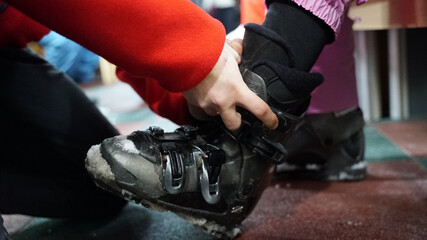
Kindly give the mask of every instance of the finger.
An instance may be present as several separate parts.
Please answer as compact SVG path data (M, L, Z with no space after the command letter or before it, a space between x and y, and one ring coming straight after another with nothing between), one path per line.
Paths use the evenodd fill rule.
M237 57L236 60L240 65L241 59L243 48L242 44L243 40L238 38L227 42L230 47L234 50L235 50L238 55L238 59Z
M229 44L227 44L226 47L228 51L228 53L231 53L235 59L238 65L239 63L240 65L241 59L241 54L240 54ZM231 44L232 40L231 42L229 41L227 42L230 42Z
M236 112L235 108L234 107L220 113L220 115L224 124L228 129L232 131L237 129L240 127L241 123L241 117L240 113Z
M277 117L271 109L266 102L265 102L253 92L252 91L248 89L249 92L248 92L241 97L240 98L239 105L249 111L253 114L260 120L261 120L266 127L273 130L277 128L278 124L278 119Z
M239 38L238 38L231 40L229 43L229 44L241 57L243 49L242 43L243 45L243 40Z
M212 107L208 107L210 108L205 108L203 109L206 114L213 117L219 115L219 114L218 110L217 110Z

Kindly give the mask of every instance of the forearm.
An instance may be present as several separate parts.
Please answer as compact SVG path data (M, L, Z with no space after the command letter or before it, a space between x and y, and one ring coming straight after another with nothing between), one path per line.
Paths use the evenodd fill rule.
M164 89L153 79L144 78L140 78L133 76L122 69L118 68L117 71L117 76L123 81L127 83L143 98L144 102L148 105L151 110L159 115L168 119L179 125L188 124L190 123L190 116L188 108L187 103L184 97L181 93L176 93L170 92Z
M64 1L48 0L9 0L8 3L32 18L50 28L75 41L124 69L134 76L142 76L156 79L161 86L170 91L184 91L198 84L213 68L221 53L225 37L225 32L221 24L199 9L196 5L186 0L174 0L167 1L149 0L139 1L129 0L115 1L93 0L89 1L83 0Z

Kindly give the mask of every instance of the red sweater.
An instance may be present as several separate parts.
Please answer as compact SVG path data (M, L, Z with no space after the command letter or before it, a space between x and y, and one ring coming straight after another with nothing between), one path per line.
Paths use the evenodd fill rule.
M118 66L118 77L128 83L136 90L155 112L179 124L188 123L188 112L185 99L179 92L187 90L198 84L213 68L221 53L225 37L225 32L223 26L188 0L126 0L116 1L94 0L75 0L69 1L47 0L8 0L9 6L0 15L0 46L15 47L23 47L29 41L37 41L51 29L75 41ZM31 17L34 21L25 16Z

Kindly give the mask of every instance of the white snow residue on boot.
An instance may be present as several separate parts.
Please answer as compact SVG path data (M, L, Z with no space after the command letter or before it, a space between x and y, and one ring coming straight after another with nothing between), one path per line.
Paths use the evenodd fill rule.
M108 163L106 161L102 156L100 150L100 144L96 145L95 145L90 148L87 154L86 163L86 169L91 173L93 177L100 180L104 182L110 181L115 179L115 178Z
M305 167L307 170L319 170L321 169L321 165L317 164L313 164L315 163L311 164L306 164Z
M289 171L298 170L298 166L284 162L285 163L282 163L278 165L277 164L276 170L277 172L284 171Z
M237 226L230 228L228 228L213 221L208 221L208 220L204 218L200 218L189 215L188 214L176 213L179 216L183 218L190 223L196 226L197 226L201 227L204 231L213 235L219 238L220 239L234 239L241 231L241 230L240 226L235 225Z
M365 161L361 161L351 166L351 168L352 170L363 169L367 168L367 162Z
M139 154L139 150L136 148L134 144L131 140L127 139L123 136L123 140L122 138L121 141L116 142L121 146L121 148L125 151L129 153L138 154Z

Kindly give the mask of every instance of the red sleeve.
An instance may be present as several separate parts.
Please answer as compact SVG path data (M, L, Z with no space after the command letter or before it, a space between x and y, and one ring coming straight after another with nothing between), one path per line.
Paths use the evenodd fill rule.
M70 1L50 0L8 0L8 3L40 23L77 42L125 70L137 78L155 79L161 87L172 92L182 92L195 86L211 71L220 56L225 39L225 31L223 26L191 2L187 0L124 0L116 1L94 0L74 0Z
M162 88L155 80L146 78L138 78L131 75L125 71L117 67L117 75L121 80L130 84L149 106L151 110L152 110L161 116L169 119L177 124L181 125L190 123L189 114L188 108L186 100L182 94L178 93L170 92Z
M38 41L51 30L40 24L23 14L12 6L8 5L0 14L0 47L7 47L22 48L26 46L28 42L33 41ZM4 3L4 1L0 0L0 4Z

